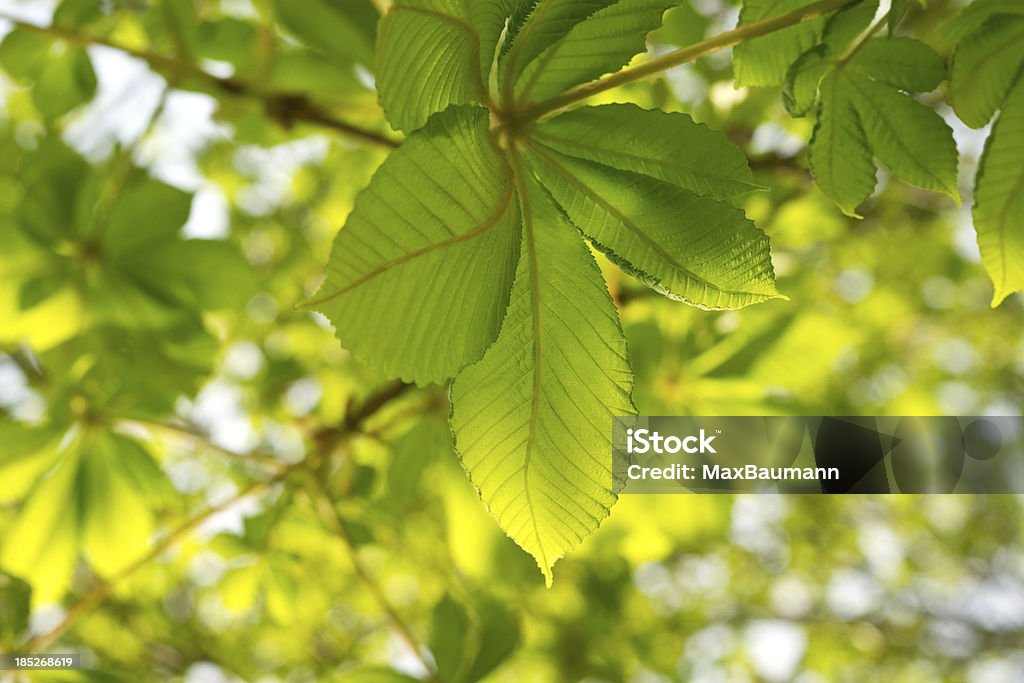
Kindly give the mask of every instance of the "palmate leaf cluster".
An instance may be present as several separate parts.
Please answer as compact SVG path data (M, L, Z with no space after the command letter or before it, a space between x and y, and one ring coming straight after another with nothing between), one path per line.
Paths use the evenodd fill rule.
M512 516L521 500L515 447L527 434L535 356L543 360L534 456L531 474L541 500L555 494L557 467L585 486L605 437L581 417L635 404L643 414L986 414L1021 410L1020 298L990 312L991 283L960 240L954 202L899 181L887 183L848 220L810 180L802 150L816 122L822 71L780 94L791 62L831 41L824 65L841 60L890 94L974 121L1007 121L1011 91L956 76L1017 64L1012 42L985 60L987 36L1020 14L1018 2L899 1L859 49L865 14L824 12L788 34L807 33L773 71L774 85L732 89L733 66L720 33L740 0L676 3L621 76L678 52L710 55L657 78L633 81L536 118L555 88L625 64L628 50L576 71L575 58L612 44L640 50L658 4L594 3L542 31L528 30L533 3L499 5L508 16L464 101L430 106L397 136L379 107L378 10L395 2L315 0L108 2L61 0L50 19L40 3L7 3L0 18L0 651L83 652L82 672L32 672L32 681L308 680L377 682L506 680L553 681L779 677L775 652L758 654L766 619L809 644L789 678L972 680L1015 665L1022 625L1013 609L989 609L994 594L1008 607L1021 587L1019 502L1012 497L829 499L822 497L624 496L596 533L561 562L550 590L539 579L535 562L494 523L452 449L448 398L455 397L461 454L506 528L529 540L530 527ZM337 229L351 213L353 223L381 222L366 247L394 256L387 233L409 240L489 222L493 250L472 268L421 269L422 276L489 284L406 302L382 288L366 327L393 324L396 334L350 355L321 318L294 305L317 289ZM441 366L477 352L451 387L404 387L378 370L409 335L387 310L435 342L419 360ZM889 57L910 39L933 46L954 76L931 92L912 92L869 63L873 49ZM764 238L743 214L770 235L778 285L793 301L733 310L737 282L756 299L774 291L758 259L736 260L708 290L699 276L737 240L761 255ZM540 522L548 538L594 522L611 500L596 488ZM488 332L436 330L418 321L472 299ZM416 18L466 10L481 37L489 3L425 3ZM543 36L601 37L549 54ZM1013 155L983 173L1012 190ZM999 123L988 149L1013 149L1016 133ZM799 95L808 117L789 120L780 95ZM914 84L937 78L932 59L916 59ZM773 40L773 31L736 47L737 59ZM840 596L852 585L870 598L855 611ZM530 40L512 69L512 27ZM631 6L640 31L612 35ZM541 59L567 68L561 77L532 67ZM448 72L475 73L456 53ZM953 619L955 647L935 624ZM535 355L535 300L544 341ZM617 20L573 28L598 13ZM373 203L359 190L392 188ZM359 328L339 330L354 350ZM501 300L490 318L484 296Z
M925 43L905 37L866 38L879 3L866 1L836 14L825 25L821 42L802 54L788 71L785 86L787 109L798 117L812 112L817 121L809 152L810 165L818 186L850 216L875 190L876 158L897 176L920 187L944 193L959 201L957 182L957 153L950 128L933 109L915 100L910 94L934 90L947 76L941 56Z
M20 576L31 576L42 600L59 597L67 584L80 549L96 572L106 577L127 566L146 550L155 527L154 510L173 497L173 489L148 450L135 440L111 430L113 418L155 420L173 409L176 395L194 392L210 369L216 343L202 332L202 311L242 306L256 284L251 268L237 249L224 241L183 239L179 232L189 216L191 195L161 182L139 175L125 176L116 168L96 170L60 142L48 141L36 149L12 151L7 161L17 167L25 188L0 217L5 268L0 286L0 313L6 321L4 339L28 339L40 360L63 381L47 385L50 410L33 428L14 422L0 424L0 440L4 444L3 501L24 500L20 516L0 541L0 564ZM120 193L117 203L103 199L114 184ZM123 372L125 368L146 368L151 375Z
M1024 286L1024 189L1020 179L1018 95L1024 52L1022 36L1022 5L1011 0L976 0L945 27L945 36L957 43L950 73L940 55L927 43L895 32L912 3L891 2L885 16L878 17L880 2L868 0L851 5L826 19L815 19L736 47L736 85L782 85L786 109L794 117L814 116L815 126L808 157L816 183L847 215L856 216L858 207L875 191L877 161L896 176L921 188L946 194L959 203L957 151L951 129L934 108L915 99L914 94L932 92L946 80L955 114L970 127L983 128L1000 110L999 124L994 127L975 182L973 215L983 262L994 284L993 307ZM800 6L801 1L776 2L746 1L740 23L766 18ZM883 28L887 28L888 37L874 37Z
M632 375L617 312L587 244L667 296L705 309L730 309L778 298L766 236L727 200L756 188L744 156L722 135L683 116L626 105L585 106L538 123L528 110L565 90L622 67L645 46L645 38L672 3L661 0L540 1L535 2L402 0L381 20L378 44L378 85L388 121L411 135L386 161L363 192L335 243L324 284L310 304L330 318L344 347L393 376L423 384L453 378L451 426L464 467L502 528L535 558L550 582L553 563L598 527L613 502L609 456L611 416L635 413L631 397Z

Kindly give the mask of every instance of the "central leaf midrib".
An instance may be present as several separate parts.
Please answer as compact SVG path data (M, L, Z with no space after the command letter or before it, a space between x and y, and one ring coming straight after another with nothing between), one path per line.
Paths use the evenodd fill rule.
M513 174L520 198L524 233L528 252L523 256L528 259L533 334L534 372L533 389L531 393L531 412L528 425L529 435L523 466L523 477L526 502L544 569L549 572L549 563L537 520L536 509L532 498L529 477L529 472L536 440L542 383L542 331L540 321L539 279L537 271L537 259L533 225L533 216L525 181L523 164L515 149L511 149L509 155Z

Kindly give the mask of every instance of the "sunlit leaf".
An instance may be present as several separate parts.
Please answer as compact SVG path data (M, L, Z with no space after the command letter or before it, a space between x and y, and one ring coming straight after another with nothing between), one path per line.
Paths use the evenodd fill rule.
M664 11L677 2L673 0L620 0L610 3L605 0L571 3L540 0L517 37L508 54L509 67L506 79L514 79L508 86L508 94L520 102L536 102L555 95L568 88L617 70L629 62L632 57L644 50L646 35L660 26ZM561 11L578 16L603 5L599 10L589 13L561 35L565 22L550 20ZM520 50L519 41L527 44ZM533 58L537 48L543 50Z
M535 146L532 166L569 218L612 260L664 295L707 309L737 308L779 297L768 249L768 238L734 206L700 196L645 176L616 172L604 166L572 158Z
M310 305L327 314L344 346L391 375L422 383L439 382L457 373L462 367L479 359L498 333L518 254L518 213L509 169L489 136L486 110L464 106L439 115L388 159L358 199L355 208L335 242L325 281Z
M1024 288L1024 165L1021 161L1024 150L1024 79L1018 79L1008 96L987 144L978 173L973 214L984 264L995 286L992 304L997 305L1011 293Z
M617 315L592 256L542 188L524 178L520 193L524 221L522 253L508 311L499 337L480 362L461 372L451 389L456 446L467 472L491 513L510 537L533 555L550 584L554 562L596 529L614 501L611 491L610 417L634 413L630 397L632 381Z
M723 134L693 120L684 114L641 109L631 104L580 108L546 121L531 132L531 138L542 142L546 146L567 155L589 160L622 170L650 176L702 195L725 199L757 188L747 162L741 151Z

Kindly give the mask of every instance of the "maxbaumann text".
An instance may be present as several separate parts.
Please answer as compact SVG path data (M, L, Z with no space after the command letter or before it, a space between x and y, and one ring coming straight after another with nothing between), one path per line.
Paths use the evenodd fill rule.
M627 452L641 454L651 451L660 454L668 453L673 454L683 451L690 454L699 453L717 453L710 443L717 437L713 436L707 436L704 429L700 430L699 435L692 435L681 438L673 435L664 437L656 431L652 432L647 429L627 429Z

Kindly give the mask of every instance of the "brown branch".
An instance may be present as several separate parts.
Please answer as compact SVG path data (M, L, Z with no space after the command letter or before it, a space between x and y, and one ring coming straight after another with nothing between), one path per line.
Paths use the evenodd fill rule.
M0 13L0 19L11 23L15 28L46 35L81 46L101 46L111 48L146 62L151 68L172 82L182 79L191 79L224 94L261 100L271 116L287 128L298 122L305 122L327 128L347 137L365 143L388 148L396 148L401 142L380 132L365 128L337 117L324 107L312 100L306 94L283 92L269 89L257 83L234 77L220 77L210 73L194 64L149 50L129 47L103 37L87 34L71 28L59 26L40 26Z

